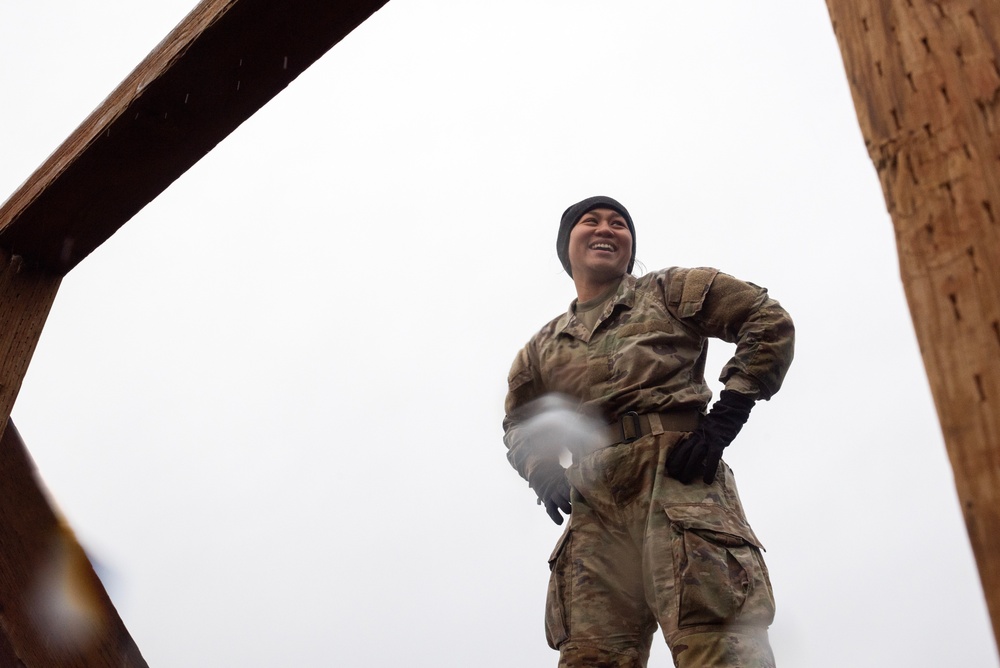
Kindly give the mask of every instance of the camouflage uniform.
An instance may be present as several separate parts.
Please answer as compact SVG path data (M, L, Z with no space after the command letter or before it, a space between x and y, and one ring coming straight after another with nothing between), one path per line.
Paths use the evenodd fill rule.
M574 462L566 472L572 487L573 513L553 554L545 623L549 644L560 651L560 667L645 667L653 632L659 623L678 667L689 668L715 666L774 666L766 632L774 613L773 597L760 543L747 522L730 469L722 462L714 483L683 484L665 475L665 455L686 433L658 430L630 443L600 449ZM631 410L641 414L704 410L712 395L703 377L709 337L736 343L736 352L724 367L720 379L728 389L767 400L779 389L793 354L793 325L788 315L764 289L708 268L671 268L637 278L626 274L591 333L575 315L573 308L541 329L519 353L510 371L504 428L509 462L527 479L544 454L533 449L518 432L525 405L551 391L571 395L612 423Z

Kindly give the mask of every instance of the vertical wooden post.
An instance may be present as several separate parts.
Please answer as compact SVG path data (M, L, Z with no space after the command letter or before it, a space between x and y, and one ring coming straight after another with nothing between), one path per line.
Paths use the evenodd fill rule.
M1000 5L990 0L826 0L839 43L864 139L878 174L895 228L901 275L955 478L957 490L996 636L1000 639L1000 233L1000 64ZM893 378L885 378L887 391L892 391Z

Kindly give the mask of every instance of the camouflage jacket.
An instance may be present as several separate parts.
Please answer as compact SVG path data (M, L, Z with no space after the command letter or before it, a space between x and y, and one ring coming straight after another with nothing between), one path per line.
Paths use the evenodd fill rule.
M788 313L761 288L710 268L684 268L672 267L636 278L627 274L600 316L593 333L574 314L575 301L567 312L545 325L518 354L509 373L504 425L509 461L527 479L532 468L531 451L518 437L519 408L548 393L562 393L577 399L586 409L599 411L610 423L629 411L644 413L683 410L704 410L713 395L704 378L708 339L717 338L737 345L734 356L723 367L720 380L727 388L761 399L769 399L779 388L793 357L794 329Z

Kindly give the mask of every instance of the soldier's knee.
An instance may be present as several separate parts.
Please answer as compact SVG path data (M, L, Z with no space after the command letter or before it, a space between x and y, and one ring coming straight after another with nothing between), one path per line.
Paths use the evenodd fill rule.
M646 668L648 657L648 648L638 647L615 647L592 643L565 642L559 647L560 655L559 668Z
M775 662L766 631L757 631L749 630L737 632L725 629L711 630L705 629L678 637L678 633L673 635L669 644L675 665L679 668L775 668Z

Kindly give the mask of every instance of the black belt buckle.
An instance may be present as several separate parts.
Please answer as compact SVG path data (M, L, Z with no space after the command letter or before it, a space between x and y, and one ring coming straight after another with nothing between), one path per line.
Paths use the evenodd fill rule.
M638 439L642 436L641 429L641 424L638 413L634 411L628 411L622 417L620 421L621 435L623 444L628 444ZM631 423L632 427L632 434L630 435L626 425Z

